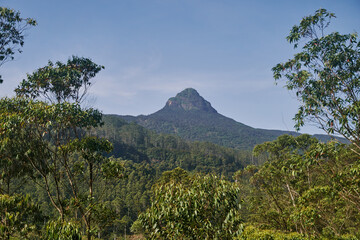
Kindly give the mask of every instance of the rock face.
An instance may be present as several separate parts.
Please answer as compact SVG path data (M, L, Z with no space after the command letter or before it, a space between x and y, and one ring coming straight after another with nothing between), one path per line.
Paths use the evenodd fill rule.
M172 110L176 111L180 110L189 111L200 111L212 113L217 113L217 112L211 105L211 104L202 97L199 94L195 89L191 88L188 88L179 93L174 97L170 98L167 102L164 108L164 110Z

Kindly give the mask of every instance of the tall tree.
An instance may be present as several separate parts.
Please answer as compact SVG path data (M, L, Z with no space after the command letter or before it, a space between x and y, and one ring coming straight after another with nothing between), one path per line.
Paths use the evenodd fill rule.
M354 144L357 153L360 154L360 42L356 33L350 34L342 34L335 32L326 35L325 32L330 23L330 20L334 18L334 14L324 9L319 9L312 15L303 18L299 25L294 26L287 37L288 42L293 44L294 48L298 48L302 42L307 41L302 47L302 51L294 55L294 57L286 62L277 64L272 70L275 79L277 80L283 77L287 78L286 87L290 90L294 90L301 103L298 112L294 117L296 130L301 128L307 120L314 122L322 129L329 134L340 134Z
M86 96L88 89L92 84L91 79L104 67L96 64L87 58L73 56L65 64L60 62L52 63L50 60L48 65L28 75L27 80L23 80L19 87L15 90L19 97L10 99L6 98L0 100L0 137L1 143L0 156L5 156L10 166L17 166L20 162L31 169L29 176L40 186L45 190L53 207L59 214L60 220L64 222L70 217L81 218L86 230L87 239L91 239L94 232L94 213L102 206L100 188L95 188L95 184L114 178L122 178L123 166L118 160L104 157L104 153L109 153L112 149L112 144L105 139L92 136L89 128L94 128L102 125L102 115L98 110L90 108L85 109L80 106ZM14 152L8 152L12 148L17 150Z
M20 161L24 165L32 169L30 176L35 183L42 187L47 194L52 205L59 214L62 221L79 214L86 228L88 239L90 239L93 231L92 218L94 210L101 201L101 193L94 193L94 185L103 179L113 177L121 177L122 171L122 166L118 161L104 157L104 153L111 151L112 145L108 140L87 135L86 129L101 125L101 113L94 109L83 110L77 103L66 103L52 104L21 98L5 98L0 100L0 138L3 146L10 146L14 143L19 150L15 153L21 153L22 157L17 159L15 155L7 155L12 164L16 165ZM2 148L0 154L7 153L6 149ZM14 137L16 141L9 141L10 136ZM70 209L75 210L70 213Z
M31 18L21 18L20 12L4 7L0 7L0 66L6 62L14 59L15 52L21 53L21 49L24 44L24 31L28 29L31 26L36 26L36 21ZM0 84L3 81L0 75Z
M91 80L104 67L93 62L87 58L73 56L65 63L58 61L54 63L50 61L47 66L40 68L33 73L27 75L27 79L22 81L15 91L18 96L25 96L33 99L38 98L53 103L71 102L80 103L84 101L89 89L92 84Z

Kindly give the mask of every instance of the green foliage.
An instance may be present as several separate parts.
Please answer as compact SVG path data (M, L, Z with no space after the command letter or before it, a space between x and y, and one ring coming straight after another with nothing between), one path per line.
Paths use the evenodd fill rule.
M6 194L11 195L25 182L26 176L32 174L32 169L26 163L25 156L25 149L21 147L24 142L15 136L17 134L13 132L12 133L8 132L8 134L0 134L0 194Z
M101 199L101 194L95 191L94 185L104 180L101 170L104 164L118 166L118 169L108 170L106 175L113 174L114 178L121 170L115 161L108 160L103 154L110 151L113 147L109 141L88 135L84 130L101 125L101 113L93 109L84 110L76 103L65 102L56 104L52 104L20 98L5 98L0 101L0 124L1 155L6 155L9 162L15 166L21 164L32 170L26 173L34 182L42 187L49 199L51 204L64 222L66 216L80 216L86 226L89 235L93 230L92 221L92 215ZM8 154L7 148L16 149L14 153Z
M246 226L241 236L235 239L248 240L308 240L309 238L302 235L298 233L290 233L273 230L264 230L251 226Z
M322 237L332 239L337 238L341 239L344 235L355 236L359 233L360 221L359 200L359 177L352 174L358 169L358 157L351 151L349 146L339 144L335 142L325 143L320 143L315 139L304 134L298 137L281 136L275 141L262 144L254 149L255 154L266 154L269 158L261 167L250 166L236 173L234 177L241 186L247 193L243 205L246 209L243 213L250 223L261 228L289 232L296 232L310 238L318 238Z
M141 220L138 220L134 221L132 225L130 230L132 231L130 232L137 234L141 234L143 231L142 225L140 221Z
M106 158L103 155L112 151L113 148L111 143L107 139L94 137L95 136L87 136L80 139L75 139L71 141L65 146L60 149L64 152L71 151L76 151L80 153L81 158L85 160L88 164L95 164L103 162Z
M316 240L314 239L329 240L333 239L340 240L356 240L360 239L353 235L350 235L346 234L341 236L333 237L316 237L306 236L302 234L295 232L287 232L275 230L264 229L260 229L256 227L250 225L245 227L241 236L235 239L244 240Z
M347 239L356 239L360 229L359 160L358 155L360 151L359 112L360 83L359 79L360 61L360 44L357 34L350 34L342 35L336 32L326 35L325 31L331 20L335 15L324 9L319 9L312 15L303 18L300 23L292 28L287 40L297 48L303 40L307 40L302 47L302 51L294 55L294 58L277 65L272 69L276 80L283 77L287 79L286 86L289 90L294 90L301 103L298 113L294 117L297 129L304 125L306 120L314 122L322 129L329 134L341 134L353 144L348 146L332 142L326 144L305 138L303 143L290 137L282 137L273 142L261 144L254 149L254 153L259 154L266 152L270 159L249 179L256 189L252 190L254 205L250 204L252 221L265 228L276 229L284 231L295 231L312 238Z
M18 195L8 196L10 195L0 195L0 238L3 239L15 238L28 239L34 239L39 238L40 235L41 225L45 219L42 214L38 205L34 204L28 196Z
M170 171L164 171L161 176L157 181L156 184L159 186L164 185L170 182L179 183L183 184L184 185L190 184L190 180L191 180L188 172L183 169L179 167L176 168Z
M81 240L82 238L81 232L78 223L77 223L70 221L64 222L60 219L56 220L53 220L48 222L44 228L43 233L43 235L41 239L48 240Z
M105 179L111 179L115 178L116 179L120 179L126 177L125 173L124 162L120 160L122 159L109 158L105 158L102 164L101 169L102 172Z
M262 143L254 148L253 153L223 147L207 142L187 142L175 136L154 133L134 123L125 123L119 116L107 115L102 125L102 114L94 109L84 109L80 107L93 78L103 67L85 58L74 57L66 63L51 63L28 76L17 89L17 94L26 98L4 98L0 100L0 193L28 192L42 205L44 212L54 219L57 212L60 216L59 220L47 222L41 235L42 239L82 239L82 233L91 239L95 236L106 239L115 238L131 229L134 233L142 233L151 239L360 239L360 163L354 147L335 142L323 143L308 135L292 136L279 136L275 141ZM296 91L303 104L296 117L298 128L309 118L318 122L326 132L343 134L358 147L359 127L358 97L359 91L359 42L355 34L343 35L336 33L319 36L316 29L324 30L334 15L321 8L292 29L288 39L296 49L303 38L311 38L303 47L303 51L287 62L273 68L275 78L287 77L287 88ZM274 132L253 129L220 115L191 88L169 100L165 108L149 117L141 116L135 121L161 132L175 132L188 139L208 140L239 148L245 148L275 137ZM16 195L0 195L1 221L0 230L1 238L18 238L39 239L41 225L46 222L37 206L27 197ZM239 142L235 139L239 134L246 137L247 141ZM235 183L226 180L234 174ZM46 99L48 103L34 100L38 98Z
M267 152L269 159L251 178L252 183L259 189L255 198L258 206L254 211L260 213L255 221L266 228L272 228L288 231L296 231L314 237L337 238L342 239L347 233L350 240L359 235L360 214L359 175L359 156L360 148L359 115L360 81L359 77L360 63L360 44L357 34L348 34L342 35L336 32L326 35L325 31L331 20L335 15L324 9L318 9L314 15L303 18L299 24L293 27L287 39L296 49L301 41L307 40L302 47L302 51L286 62L278 64L272 69L276 80L283 77L287 78L286 87L290 90L294 90L301 103L298 113L294 117L297 129L304 125L306 120L314 122L322 129L329 134L340 134L350 141L353 145L347 146L331 142L326 144L308 141L308 145L303 148L297 141L295 146L290 138L280 138L274 142L260 145L254 149L254 153Z
M109 188L104 194L111 207L117 214L117 220L115 220L114 225L108 227L101 232L102 236L111 237L106 233L112 233L113 235L124 234L126 223L125 225L119 220L125 215L131 218L131 223L137 219L138 214L145 211L150 205L151 191L153 184L160 184L168 182L168 177L172 177L175 172L180 180L185 171L181 169L178 171L169 171L179 167L193 172L212 173L217 174L229 179L236 170L242 168L252 161L251 152L232 149L219 146L211 143L195 142L187 142L175 136L154 133L134 123L127 123L116 116L108 115L104 115L104 125L100 128L90 129L91 134L107 138L113 143L114 149L112 153L116 159L120 158L125 159L131 159L119 163L123 164L125 178L120 179L117 183L107 183ZM130 232L128 226L125 231ZM252 158L256 162L257 158ZM163 177L160 177L164 171Z
M229 239L240 234L241 230L241 220L238 214L240 207L240 200L238 196L240 189L232 183L220 179L213 175L195 175L190 178L190 183L184 184L176 178L163 185L157 185L154 190L154 195L151 206L146 212L139 215L139 219L147 236L151 239Z
M40 68L32 74L27 74L27 80L23 80L15 91L18 96L23 96L31 98L41 98L52 103L71 102L82 103L85 98L89 88L92 84L90 80L104 67L96 64L87 58L73 56L65 64L59 61L55 63L49 61L48 65L42 68Z
M294 58L284 63L277 64L273 69L274 78L277 80L283 77L287 78L286 87L290 90L294 90L301 103L298 112L294 117L296 130L304 125L306 120L314 122L322 129L329 134L340 134L353 143L356 147L358 152L360 152L360 104L360 80L359 76L360 66L360 44L357 34L347 34L343 35L336 32L326 35L324 33L331 20L335 15L324 9L318 9L314 15L306 17L301 20L300 25L295 25L292 29L287 39L296 49L301 41L308 40L302 47L302 51L294 55Z
M21 53L21 49L24 44L24 31L28 29L31 26L36 26L36 21L30 18L23 18L20 16L20 12L15 11L15 10L4 7L0 7L0 66L6 62L14 59L15 52ZM0 84L3 81L0 75Z
M200 171L204 173L214 173L225 176L230 179L232 175L237 169L241 169L252 160L257 161L257 158L252 158L250 151L232 149L220 146L212 143L204 142L188 142L175 136L161 134L157 134L134 123L128 123L116 116L108 115L104 115L104 126L100 128L91 130L92 134L109 139L114 144L114 150L112 153L116 157L120 157L124 159L130 159L134 162L138 163L143 162L156 164L156 166L161 172L180 167L188 171Z

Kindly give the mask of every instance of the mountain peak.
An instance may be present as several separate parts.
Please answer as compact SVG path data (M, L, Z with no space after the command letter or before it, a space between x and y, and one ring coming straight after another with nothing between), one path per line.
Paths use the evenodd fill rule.
M187 88L185 89L176 95L176 97L193 98L201 98L201 97L197 91L195 89L191 88Z
M179 93L174 97L170 98L167 102L164 108L164 109L181 110L188 111L192 111L194 110L208 112L217 113L217 112L211 105L211 104L202 97L199 94L195 89L191 88L187 88Z

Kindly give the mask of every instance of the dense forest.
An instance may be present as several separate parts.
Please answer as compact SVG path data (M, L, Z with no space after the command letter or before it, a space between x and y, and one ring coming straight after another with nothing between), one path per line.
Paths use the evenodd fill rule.
M287 89L296 92L300 102L299 110L294 119L298 129L308 122L315 123L328 134L337 134L350 142L346 144L337 141L323 142L309 135L281 135L274 140L257 144L252 151L235 149L208 142L189 142L177 136L158 133L132 122L128 122L114 115L104 115L97 109L84 107L82 103L95 76L104 68L88 58L73 56L66 62L52 62L28 75L15 90L16 97L0 99L0 239L125 239L130 237L134 239L345 239L360 239L360 78L360 43L356 34L341 35L337 31L325 36L325 31L334 14L320 8L312 15L304 18L292 28L287 40L301 51L285 63L279 63L272 69L276 82L285 77ZM19 12L2 7L0 14L1 25L0 65L12 59L24 43L24 30L37 24L32 18L22 18ZM212 110L205 102L203 107Z

